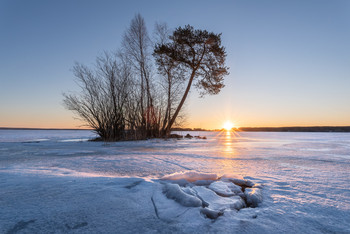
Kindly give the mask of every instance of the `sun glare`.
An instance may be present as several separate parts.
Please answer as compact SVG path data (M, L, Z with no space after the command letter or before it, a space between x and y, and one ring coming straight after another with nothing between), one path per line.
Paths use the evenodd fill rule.
M223 127L226 131L230 131L234 126L234 124L232 122L228 121L226 121L223 126Z

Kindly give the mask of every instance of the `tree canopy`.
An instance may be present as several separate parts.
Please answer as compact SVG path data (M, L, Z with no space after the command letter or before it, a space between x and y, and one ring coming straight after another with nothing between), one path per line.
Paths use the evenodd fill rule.
M169 42L157 44L154 50L154 54L156 61L159 70L176 69L180 70L187 75L187 86L182 98L174 114L169 123L167 128L169 132L174 122L186 99L194 80L196 80L195 86L199 89L202 96L206 94L218 94L224 86L224 76L228 75L228 69L225 65L226 54L225 49L221 44L221 34L217 34L203 30L195 30L192 26L188 25L184 27L178 27L169 38Z

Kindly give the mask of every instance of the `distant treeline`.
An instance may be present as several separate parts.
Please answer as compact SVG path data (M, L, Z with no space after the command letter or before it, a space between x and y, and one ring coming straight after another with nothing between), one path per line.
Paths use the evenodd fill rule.
M263 132L350 132L350 126L315 126L311 127L247 127L239 128L239 131L244 131Z
M350 132L350 126L314 126L310 127L242 127L238 129L235 129L235 131L258 132ZM175 131L225 131L224 129L220 129L210 130L199 128L173 128L170 130Z

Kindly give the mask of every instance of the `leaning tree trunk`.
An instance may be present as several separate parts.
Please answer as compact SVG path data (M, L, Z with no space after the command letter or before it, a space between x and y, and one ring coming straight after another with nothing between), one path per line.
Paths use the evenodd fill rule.
M190 89L195 75L196 69L194 69L191 74L187 87L183 96L175 112L167 126L166 132L166 136L169 136L170 132L171 132L171 128L175 121L186 99Z

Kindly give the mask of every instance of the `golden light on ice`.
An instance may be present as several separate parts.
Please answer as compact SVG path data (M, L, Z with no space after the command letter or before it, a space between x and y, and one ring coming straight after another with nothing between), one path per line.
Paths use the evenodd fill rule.
M226 121L223 126L223 127L226 131L230 131L234 126L234 124L232 122L228 121Z

